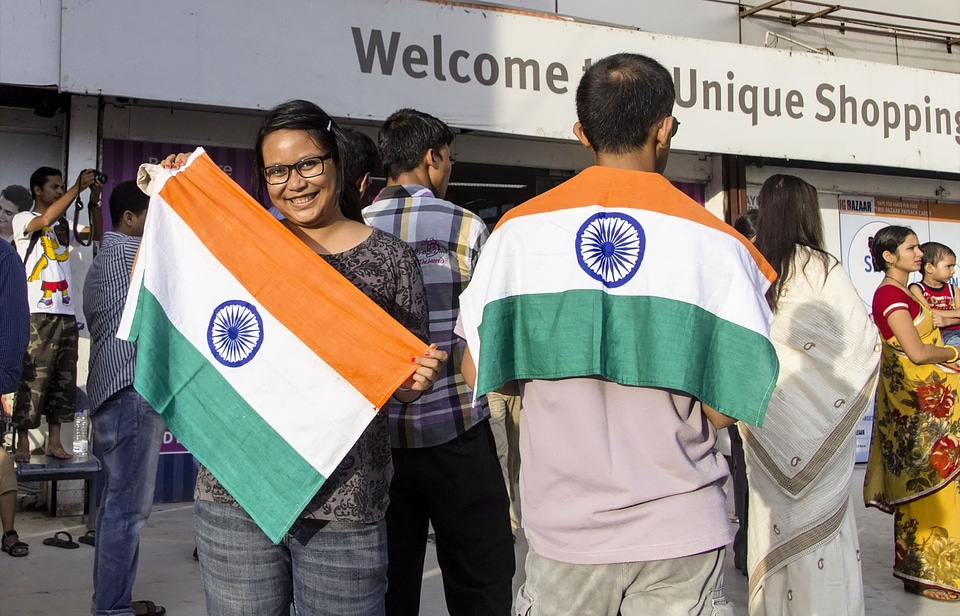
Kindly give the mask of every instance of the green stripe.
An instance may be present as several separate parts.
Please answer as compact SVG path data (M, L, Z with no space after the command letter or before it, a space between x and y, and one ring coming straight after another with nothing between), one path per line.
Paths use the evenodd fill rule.
M231 386L228 382L170 322L157 300L146 288L141 288L136 325L137 357L135 388L163 417L169 429L201 463L205 465L274 542L278 543L325 481L324 477L301 457Z
M485 306L480 330L481 350L477 394L487 393L512 380L549 379L596 376L626 385L671 389L685 392L725 414L759 427L777 379L779 366L773 345L767 338L741 326L723 320L695 305L657 297L612 295L590 290L577 290L554 294L526 294L495 301Z

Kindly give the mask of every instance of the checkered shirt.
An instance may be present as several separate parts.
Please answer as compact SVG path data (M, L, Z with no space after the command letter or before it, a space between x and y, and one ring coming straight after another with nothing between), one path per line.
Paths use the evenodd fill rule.
M471 405L472 394L460 373L462 342L453 332L459 311L459 297L471 278L481 248L489 235L485 224L478 216L452 203L438 198L427 188L417 185L397 185L385 188L373 203L363 211L364 220L370 225L399 237L413 248L419 259L426 287L430 318L430 341L450 355L433 387L414 403L402 404L392 399L387 405L391 436L391 446L399 448L428 447L448 442L490 416L484 398L475 406Z

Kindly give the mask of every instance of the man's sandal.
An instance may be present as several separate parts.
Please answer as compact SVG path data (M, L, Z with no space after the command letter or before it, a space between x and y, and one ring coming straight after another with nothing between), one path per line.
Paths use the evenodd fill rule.
M144 600L142 601L132 601L131 606L134 608L136 616L161 616L167 613L164 607L156 605L154 602Z
M67 549L79 549L79 544L74 541L72 535L66 531L57 531L54 536L43 540L43 544L49 546ZM62 540L61 535L65 536L67 538Z
M9 554L12 557L24 557L28 555L29 551L29 545L23 542L19 541L19 536L16 530L11 529L11 530L2 534L2 551ZM7 539L11 537L15 538L17 540L12 544L8 545Z

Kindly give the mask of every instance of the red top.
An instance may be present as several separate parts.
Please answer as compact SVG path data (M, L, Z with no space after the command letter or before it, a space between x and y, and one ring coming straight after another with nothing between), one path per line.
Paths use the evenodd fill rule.
M884 339L888 340L895 337L887 322L889 315L898 310L908 310L912 320L920 315L922 308L921 304L908 292L894 285L884 285L877 288L874 294L872 306L874 320Z
M922 281L915 283L921 290L923 296L932 310L951 310L955 309L954 300L953 286L949 284L944 284L938 289L931 287ZM940 330L953 330L960 329L960 324L951 326L941 327Z

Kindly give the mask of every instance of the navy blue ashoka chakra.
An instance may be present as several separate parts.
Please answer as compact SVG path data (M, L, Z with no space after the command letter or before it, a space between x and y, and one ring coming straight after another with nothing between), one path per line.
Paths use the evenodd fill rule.
M602 212L592 216L585 221L577 233L576 242L576 251L579 264L586 273L610 289L624 285L636 274L643 259L645 248L645 234L643 228L633 217L617 212Z
M213 311L208 328L207 336L208 344L214 358L222 364L229 367L239 367L251 361L258 351L263 341L263 322L255 306L241 300L231 300L222 303Z

